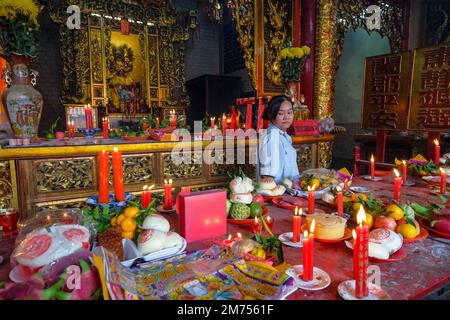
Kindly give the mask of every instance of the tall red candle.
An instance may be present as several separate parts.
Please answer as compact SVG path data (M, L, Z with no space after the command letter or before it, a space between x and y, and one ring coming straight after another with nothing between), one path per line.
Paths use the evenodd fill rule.
M89 103L86 107L85 105L85 115L86 129L93 129L93 125L92 108L91 109L90 105Z
M308 231L305 231L303 241L303 281L311 281L313 278L314 253L314 234L313 234L315 227L315 220L313 220L311 224L310 231L308 235Z
M116 200L120 202L124 201L125 198L124 191L123 166L122 161L122 154L118 149L117 147L114 147L112 155L113 166L114 180L114 188L115 196Z
M405 160L403 160L402 163L402 177L403 183L406 183L407 179L407 165Z
M440 147L438 139L434 139L435 146L434 153L434 163L437 165L439 165L440 161Z
M160 126L160 121L159 117L156 117L156 121L155 126L156 127Z
M215 125L215 117L211 117L210 120L210 128L213 129L214 129Z
M170 126L172 127L176 127L177 125L177 120L175 110L171 110L170 113Z
M108 118L106 117L104 117L102 122L103 136L104 139L108 139L109 137L108 122Z
M360 299L368 295L367 278L368 259L369 231L368 227L365 224L365 219L366 215L363 207L361 207L357 215L358 226L354 232L353 230L353 235L355 240L354 245L354 259L353 264L354 268L355 288L355 294L356 298Z
M342 191L338 191L336 198L337 200L337 212L339 216L343 216L343 195Z
M151 192L150 190L155 186L153 185L149 187L146 184L143 188L142 197L142 205L143 209L149 208L148 207L151 202Z
M371 157L371 179L374 180L375 172L375 164L373 154Z
M143 118L143 124L142 122L143 128L144 133L146 130L147 132L147 127L146 118Z
M446 175L445 171L441 168L440 169L440 194L445 194L446 190Z
M395 175L394 182L394 194L393 198L394 200L398 200L400 199L401 187L402 183L402 179L399 174L399 173L395 168L394 170Z
M173 204L172 201L172 179L168 180L170 181L165 180L164 191L164 202L163 209L165 210L169 210L171 209Z
M295 207L295 209L293 217L293 236L292 241L296 243L300 241L301 223L301 210L303 209L300 209L300 214L298 211L298 207Z
M238 114L234 105L233 107L232 105L231 125L231 129L238 129L238 124L239 120L238 118Z
M246 116L246 122L245 127L247 130L252 128L252 105L250 102L248 105L247 103Z
M308 214L314 214L315 210L315 190L314 192L315 187L313 186L311 189L308 185Z
M98 170L99 176L98 175L99 196L99 203L103 204L108 203L109 203L109 153L104 150L98 154Z

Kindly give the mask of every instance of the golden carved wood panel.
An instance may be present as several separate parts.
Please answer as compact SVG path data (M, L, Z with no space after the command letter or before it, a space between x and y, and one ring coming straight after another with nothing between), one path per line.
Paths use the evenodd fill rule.
M0 208L12 208L10 207L16 208L18 207L17 190L17 185L15 173L15 166L14 161L6 160L2 160L4 161L0 161Z
M175 164L172 159L171 153L163 153L161 156L162 160L163 172L163 179L168 179L173 178L180 179L197 178L201 178L203 175L202 152L185 152L180 154L180 164Z
M314 152L313 147L313 145L309 144L306 144L302 145L298 146L300 147L296 147L297 153L297 165L300 172L300 173L303 171L312 167L314 157L313 152Z
M406 130L408 119L408 106L407 102L408 96L408 85L410 52L399 53L366 58L365 63L365 78L364 93L362 115L362 128L373 129Z
M150 184L154 183L154 172L156 171L155 166L155 158L154 154L149 154L145 155L140 155L136 156L128 155L123 157L123 161L124 183L128 185L129 184ZM112 160L110 160L110 185L114 184L113 183L113 175Z
M450 45L442 45L436 47L416 49L414 53L414 60L411 95L410 103L409 130L420 130L450 132Z
M94 182L95 170L94 157L88 158L79 158L60 160L38 160L33 162L35 177L35 184L36 194L54 192L84 190L91 190L96 187L96 183Z

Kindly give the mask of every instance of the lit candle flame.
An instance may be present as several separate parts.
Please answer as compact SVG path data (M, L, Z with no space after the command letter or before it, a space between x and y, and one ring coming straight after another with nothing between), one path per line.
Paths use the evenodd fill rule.
M148 186L148 190L149 190L153 189L155 185L154 184L149 187Z
M113 152L118 152L118 148L116 147L114 147L113 150Z
M304 239L307 239L308 237L308 232L306 229L304 232Z
M298 207L295 207L294 214L296 217L298 214Z
M169 184L172 184L172 181L174 180L170 179L169 180Z
M439 146L439 140L438 139L434 139L434 144L437 146Z
M222 118L224 121L226 118L226 116L224 112Z
M144 185L143 189L145 192L148 188L148 186L146 185Z
M255 223L258 223L258 219L255 215Z
M442 167L438 168L440 169L441 174L445 174L445 172L443 168Z
M366 216L365 211L363 206L361 205L358 212L357 217L357 224L360 225L361 225L366 222Z
M302 208L300 208L299 212L299 216L302 216L303 214Z
M315 219L313 219L310 227L310 233L313 234L315 229Z
M369 161L374 162L374 157L372 153L371 158L371 160Z
M404 160L402 160L403 165L406 165L406 161Z
M267 218L267 222L270 222L271 221L271 217L269 215Z
M231 239L231 234L229 234L228 239L229 242Z
M240 234L238 231L237 236L238 238L242 238L241 232Z
M396 177L399 177L400 175L397 169L394 169L394 173Z
M167 184L168 183L166 179L164 179L164 183Z
M307 189L308 187L308 191L314 191L316 186L314 184L312 187L308 186Z
M356 232L354 228L352 231L352 236L355 241L356 239Z

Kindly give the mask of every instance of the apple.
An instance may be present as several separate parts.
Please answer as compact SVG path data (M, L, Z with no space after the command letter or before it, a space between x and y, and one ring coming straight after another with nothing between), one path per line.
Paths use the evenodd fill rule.
M253 202L257 202L261 204L263 207L264 205L264 198L260 195L258 195L253 198Z
M397 227L397 223L396 222L393 218L386 216L380 216L376 218L375 217L374 228L375 229L382 228L389 229L395 232Z

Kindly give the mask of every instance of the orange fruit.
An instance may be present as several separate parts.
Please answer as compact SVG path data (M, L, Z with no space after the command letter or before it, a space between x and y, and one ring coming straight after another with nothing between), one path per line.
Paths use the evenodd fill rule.
M368 213L366 213L366 222L365 222L368 228L370 229L372 228L374 223L374 219L372 215Z
M352 197L343 196L343 202L348 202L352 201Z
M134 231L129 231L131 232L122 232L122 236L123 238L134 239L134 235L135 235Z
M123 214L128 218L134 218L139 212L139 208L137 207L128 207L124 210Z
M365 201L367 201L367 196L365 194L355 193L356 194L352 194L352 201L359 201L359 196L361 196L361 198Z
M116 220L117 225L121 225L122 221L126 218L124 214L123 213L119 215Z
M117 225L117 218L115 217L111 219L111 226L113 226L113 227Z
M131 232L135 230L137 226L137 224L135 220L131 218L124 218L120 225L122 230L122 231L127 232Z
M409 224L402 224L397 227L397 233L399 233L406 239L412 239L416 237L417 235L417 231L415 227Z
M315 191L316 190L318 189L320 185L320 181L318 179L314 178L313 178L310 183L309 185L312 189L314 186Z
M403 211L398 205L394 204L390 204L386 209L390 217L391 217L396 221L401 219L404 217L404 213Z
M412 221L415 225L416 231L416 235L417 237L420 233L420 226L417 220L412 220ZM398 221L397 220L397 225L399 226L403 224L407 224L407 222L405 218L403 218Z

